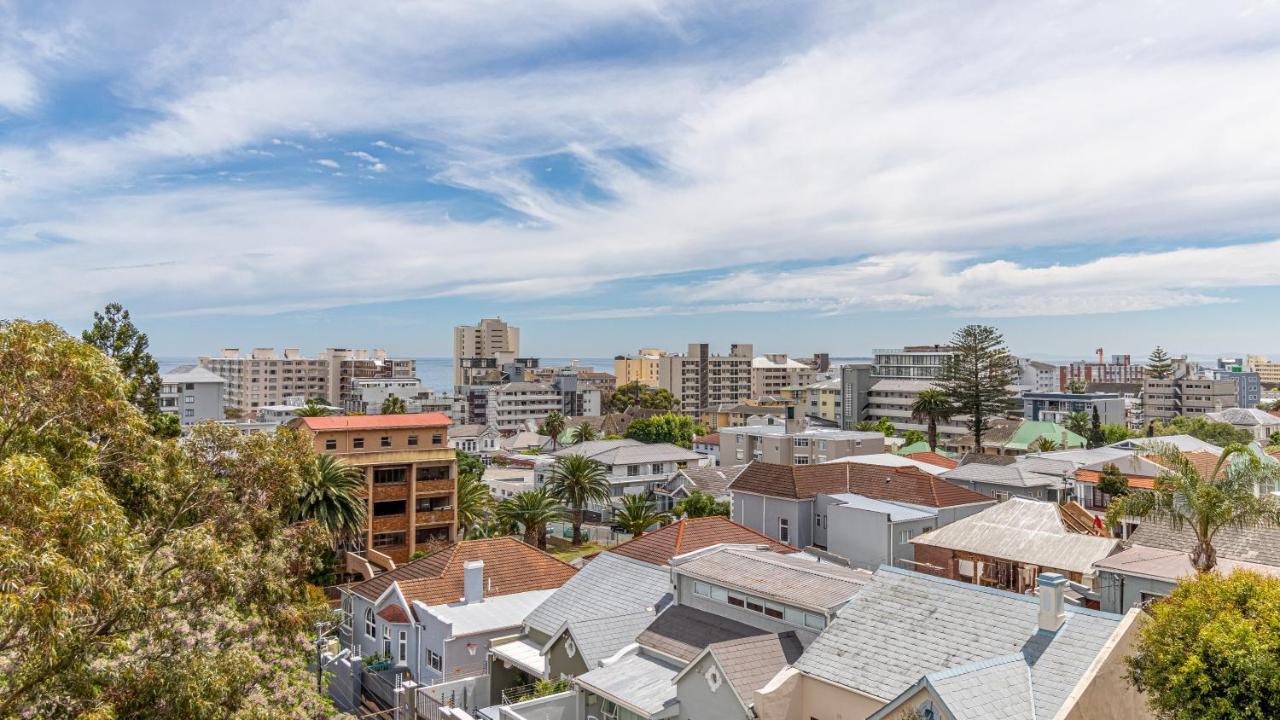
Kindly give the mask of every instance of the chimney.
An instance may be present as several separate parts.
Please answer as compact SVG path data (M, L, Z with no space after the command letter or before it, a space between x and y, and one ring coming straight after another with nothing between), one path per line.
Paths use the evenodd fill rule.
M469 604L484 601L484 591L483 576L484 564L482 560L464 562L464 603Z
M1068 581L1064 576L1056 573L1041 573L1037 578L1038 591L1040 603L1038 622L1040 631L1055 633L1065 621L1065 591Z

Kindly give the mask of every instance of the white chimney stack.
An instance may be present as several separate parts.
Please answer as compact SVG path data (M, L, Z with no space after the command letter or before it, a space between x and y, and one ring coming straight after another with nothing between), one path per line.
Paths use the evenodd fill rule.
M1065 591L1069 581L1063 576L1056 573L1041 573L1037 578L1038 591L1040 603L1039 614L1039 629L1048 632L1055 632L1062 626L1066 619L1065 608Z
M468 604L484 601L484 591L483 574L484 564L482 560L464 562L464 602Z

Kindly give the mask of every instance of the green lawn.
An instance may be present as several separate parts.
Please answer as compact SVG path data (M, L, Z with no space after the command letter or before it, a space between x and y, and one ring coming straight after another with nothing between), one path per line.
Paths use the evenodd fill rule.
M605 550L606 546L593 543L585 543L580 547L574 548L569 541L562 540L551 536L548 540L548 553L566 562L570 562L580 557Z

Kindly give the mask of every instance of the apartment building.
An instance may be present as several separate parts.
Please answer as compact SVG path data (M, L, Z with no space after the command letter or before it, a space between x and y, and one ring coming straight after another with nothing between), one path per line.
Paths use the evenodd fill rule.
M1280 386L1280 362L1273 362L1264 356L1251 355L1247 357L1248 368L1259 374L1261 384L1271 387Z
M801 406L805 415L838 424L842 417L843 390L841 380L837 379L820 381L806 386L804 393L804 404Z
M297 348L286 348L282 356L278 356L273 348L256 348L243 358L238 348L226 348L219 357L199 357L200 366L226 380L223 402L227 408L235 408L252 417L260 407L286 405L291 398L323 398L329 403L341 407L355 401L355 380L363 378L412 378L415 373L415 361L407 359L391 359L384 350L327 349L314 358L305 358Z
M1145 420L1168 420L1178 416L1202 417L1206 414L1238 406L1239 391L1235 380L1215 380L1189 377L1173 379L1146 379L1143 386L1143 407Z
M954 352L950 347L942 345L920 345L894 349L877 349L873 351L875 368L874 375L879 378L931 379L939 376L946 361Z
M1112 355L1109 362L1104 362L1102 349L1098 349L1098 361L1078 361L1059 366L1058 390L1067 391L1072 381L1079 381L1086 384L1097 383L1121 383L1125 384L1142 383L1146 376L1146 370L1144 366L1132 363L1130 355Z
M1024 358L1018 358L1018 373L1017 388L1023 392L1056 392L1060 390L1058 366L1052 364Z
M346 572L369 579L375 572L369 563L388 570L408 561L414 552L456 540L455 504L457 471L456 452L448 445L449 418L439 413L386 415L302 417L292 420L290 426L310 435L316 451L341 458L364 473L367 520L361 539L347 554Z
M1043 421L1062 424L1071 413L1084 412L1090 415L1097 410L1101 424L1126 425L1126 412L1124 399L1117 393L1085 393L1077 394L1062 392L1027 392L1022 394L1023 418L1030 421Z
M331 348L319 354L319 358L327 363L328 377L326 398L333 404L352 411L359 400L357 381L367 379L414 379L416 371L416 362L410 359L390 358L384 350L374 350Z
M564 397L556 387L547 384L527 382L510 382L488 388L486 407L486 421L500 430L513 431L538 424L551 413L564 411ZM597 402L596 414L599 414Z
M852 429L860 422L865 419L868 406L870 389L874 382L874 365L862 363L844 365L840 367L841 399L840 428L847 430Z
M1204 375L1210 379L1219 380L1230 380L1236 383L1237 391L1237 406L1245 408L1255 408L1261 401L1262 383L1260 373L1243 369L1242 365L1233 365L1226 368L1213 369L1205 371Z
M161 374L160 411L175 415L184 426L206 421L222 421L225 417L223 406L223 389L225 382L222 377L195 365L183 365Z
M647 387L659 388L661 360L668 354L664 351L654 348L641 348L636 355L629 356L619 355L614 358L614 373L616 385L620 387L634 382L638 382Z
M454 331L454 387L498 382L489 376L501 367L498 361L500 353L514 358L519 355L520 335L519 328L509 325L500 318L481 319L475 326L455 326Z
M752 376L753 346L748 344L733 344L728 355L712 355L708 344L689 344L686 355L669 355L661 358L659 368L659 386L670 391L677 401L677 411L692 414L717 404L745 402L752 397Z
M904 433L910 430L927 431L927 421L913 418L911 408L923 390L936 387L932 380L885 378L875 380L867 392L867 403L863 420L877 422L882 419L888 420L897 431ZM950 440L969 433L964 417L954 417L937 425L940 441Z
M790 358L784 354L766 354L752 358L751 369L751 394L754 399L766 396L780 396L785 388L796 386L806 386L815 382L816 372L813 367Z
M724 464L734 465L757 460L780 465L802 465L819 464L845 457L885 452L884 435L880 433L819 428L799 428L793 421L789 427L784 424L760 425L720 428L720 455Z

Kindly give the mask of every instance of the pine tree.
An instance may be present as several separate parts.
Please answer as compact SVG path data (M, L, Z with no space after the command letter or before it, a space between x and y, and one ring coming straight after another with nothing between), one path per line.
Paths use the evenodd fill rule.
M1012 407L1014 399L1013 385L1017 376L1017 362L1004 345L1003 336L992 326L968 325L955 332L950 343L953 354L946 359L937 384L951 400L957 415L967 415L967 425L974 434L975 448L980 451L983 435L990 425L989 418L1001 416Z
M1152 352L1148 359L1147 372L1148 376L1154 379L1166 379L1170 377L1172 373L1172 363L1169 355L1161 346L1157 346Z
M1090 448L1100 447L1106 444L1106 438L1102 428L1099 411L1096 403L1092 409L1092 416L1090 426L1087 435L1088 444Z

